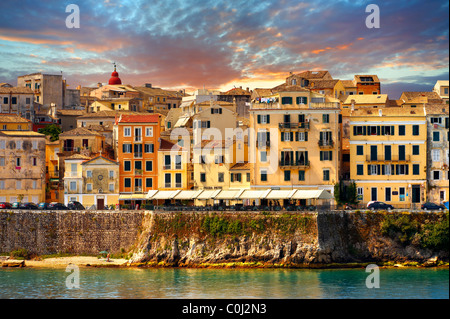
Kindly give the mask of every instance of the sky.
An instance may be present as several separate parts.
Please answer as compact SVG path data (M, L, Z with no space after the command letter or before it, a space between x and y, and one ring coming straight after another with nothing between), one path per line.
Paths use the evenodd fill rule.
M71 88L82 86L95 86L98 82L105 83L110 79L114 61L123 84L140 85L151 82L153 86L169 89L184 89L188 92L200 88L228 90L234 87L270 88L283 83L290 72L298 73L305 70L328 70L335 79L351 80L355 74L377 74L381 81L381 91L396 100L403 91L431 91L436 81L449 79L449 2L429 0L361 1L286 0L274 1L248 0L241 1L229 0L151 0L1 0L0 5L0 81L17 85L17 76L38 72L63 74ZM67 13L65 8L70 4L76 4L80 10L80 28L66 28L66 20L71 13ZM366 19L372 12L366 13L366 7L372 3L377 4L380 11L380 28L367 28Z

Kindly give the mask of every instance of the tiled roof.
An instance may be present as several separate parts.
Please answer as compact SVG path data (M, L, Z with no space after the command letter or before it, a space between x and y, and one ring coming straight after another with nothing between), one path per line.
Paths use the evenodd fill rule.
M333 89L339 80L310 80L310 82L308 88L313 89L329 89L327 88Z
M231 170L250 170L252 167L251 163L245 162L243 163L237 163L233 165L230 169Z
M161 151L181 151L184 149L177 144L171 142L164 139L160 139L160 146L158 150Z
M349 95L343 104L350 105L353 99L354 101L355 99L355 104L382 104L387 103L388 99L388 95L386 94L374 95L368 94L364 94L362 95Z
M364 82L366 81L361 81L361 77L371 77L373 78L373 82L380 82L378 76L376 75L354 75L354 78L356 82Z
M256 97L265 97L271 95L272 95L272 89L260 88L255 88L253 91L253 95Z
M225 140L227 141L221 140L202 140L201 143L196 144L194 147L195 148L207 149L220 148L226 148L233 144L235 142L231 140Z
M380 117L380 110L381 112L381 117L387 117L385 116L396 117L403 117L407 119L412 116L425 116L425 111L423 107L416 107L416 108L407 106L409 107L394 107L374 109L372 108L362 108L351 111L351 117L356 116L369 116Z
M77 153L75 154L74 154L70 156L65 159L66 161L69 160L90 160L91 158Z
M72 130L64 132L59 135L60 137L69 136L100 136L102 135L96 132L95 132L83 127L79 127Z
M126 114L122 114L117 122L122 123L158 123L160 116L159 114L149 114L143 113L141 114L132 115Z
M344 87L349 88L356 88L356 86L354 82L352 81L354 80L341 80L342 83Z
M65 109L61 110L57 110L57 114L59 115L66 116L81 116L86 114L86 111L84 110L74 110Z
M440 101L442 100L440 96L435 92L403 92L402 96L403 95L409 100L415 99L416 98L425 97L429 100L436 100Z
M320 71L306 71L296 74L298 76L302 77L306 79L321 79L325 76L327 75L328 71L324 70Z
M289 85L285 83L272 88L272 92L309 92L309 90L305 88L298 85Z
M105 160L111 162L112 164L119 165L119 163L109 158L104 157L100 155L96 156L82 163L82 165L85 165L89 163L94 161L95 160L100 159L100 158ZM80 154L75 154L78 155ZM82 154L81 156L83 156Z
M103 111L88 113L84 113L86 114L81 116L77 119L92 118L115 118L116 115L119 116L122 114L133 114L137 115L138 114L142 114L142 113L130 111L123 111L107 110L103 110Z
M425 108L427 116L428 115L441 115L443 114L448 115L449 113L449 106L446 104L426 104Z
M34 94L33 90L27 87L0 87L0 94Z
M0 123L30 123L30 120L28 120L16 114L1 114L0 112Z
M0 135L10 136L14 136L31 137L41 137L45 138L45 135L43 134L32 131L0 131Z
M222 95L251 95L251 93L250 92L245 90L241 88L234 88L226 92L223 92Z

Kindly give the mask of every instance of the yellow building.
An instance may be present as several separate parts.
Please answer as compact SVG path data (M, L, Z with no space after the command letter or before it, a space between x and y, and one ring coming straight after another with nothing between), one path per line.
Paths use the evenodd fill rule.
M403 106L380 109L361 108L350 113L350 178L356 182L358 190L358 198L362 204L371 201L382 201L398 207L408 207L412 204L418 204L426 200L427 141L427 126L424 108Z
M54 141L51 141L49 136L46 136L46 148L45 152L46 172L46 202L58 202L61 197L61 193L59 175L59 158L58 154L60 151L60 144L58 140Z
M299 86L285 86L284 90L271 95L253 100L250 112L250 134L249 143L251 156L249 162L254 163L252 171L252 189L319 189L328 190L332 195L334 191L334 184L339 181L340 149L340 105L339 100L313 92Z
M160 146L158 150L158 167L156 168L158 173L158 190L184 190L188 189L190 175L188 175L189 154L186 149L183 148L178 145L166 140L162 139L160 141ZM153 170L150 167L148 169Z
M77 201L83 204L83 187L84 183L81 164L85 161L90 160L90 157L85 156L80 154L74 154L64 159L64 164L65 168L64 169L63 181L64 185L64 204L68 204L69 201Z
M16 114L0 114L0 131L6 131L4 130L15 131L20 131L24 130L31 131L32 129L32 125L31 121L24 118Z
M92 103L90 107L90 113L105 111L127 111L140 112L142 109L142 100L138 98L121 97L123 98L112 98L97 100Z
M448 104L449 102L449 81L447 80L438 80L435 85L433 89L433 91L437 93L440 97L440 98L444 100L444 102Z
M37 203L45 201L45 135L30 131L0 131L0 202L32 202Z

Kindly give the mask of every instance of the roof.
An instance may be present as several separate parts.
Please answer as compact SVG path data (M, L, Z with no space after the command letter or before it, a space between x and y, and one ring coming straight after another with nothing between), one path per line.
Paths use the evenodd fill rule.
M0 94L34 94L33 90L31 88L25 87L0 87Z
M289 85L285 83L282 84L277 86L271 89L273 93L278 92L309 92L309 90L299 85Z
M362 81L361 78L367 77L371 77L373 78L373 82L380 82L378 76L376 75L354 75L354 80L357 82L365 82L367 81Z
M387 106L392 107L398 107L403 105L403 101L401 100L388 100L387 102Z
M90 160L91 158L77 153L75 154L74 154L64 159L67 161L68 160Z
M0 131L0 135L10 136L14 136L31 137L41 137L45 138L45 135L43 134L32 131Z
M82 163L82 165L85 165L96 160L101 158L102 159L112 163L112 164L119 165L119 163L115 161L108 158L104 157L100 155L97 156L92 158ZM80 154L76 154L74 155L78 155ZM82 154L81 156L83 156Z
M252 166L251 163L245 162L243 163L237 163L233 165L230 169L231 170L250 170Z
M443 101L439 95L435 92L434 91L432 92L404 92L402 93L402 97L404 97L408 100L412 100L418 98L425 97L427 98L429 102L434 100L437 102L443 102Z
M449 80L438 80L436 83L436 85L443 86L449 86Z
M117 116L115 115L119 116L122 114L126 114L133 115L142 114L142 113L130 111L124 111L106 110L102 110L104 111L100 111L91 113L83 113L85 114L81 116L77 119L94 118L114 118Z
M340 80L310 80L310 82L308 88L313 89L325 89L329 88L333 89L335 86L339 81Z
M0 112L0 123L30 123L31 121L24 118L16 114L1 114Z
M57 110L57 114L59 115L66 116L81 116L86 114L86 111L84 110L76 110L65 109L61 110Z
M448 115L449 113L449 109L448 105L444 104L427 104L425 107L426 114L429 115L441 115L443 114Z
M425 116L425 111L423 107L413 107L406 106L402 107L393 107L376 109L370 108L362 108L351 111L350 117L361 116L385 117L406 117L408 118L412 116Z
M325 70L321 70L323 71L304 71L295 75L302 77L306 79L321 79L325 77L329 72Z
M222 93L222 95L250 95L252 94L248 91L241 88L234 88L230 90Z
M227 141L221 140L202 140L202 141L194 146L194 148L208 149L219 148L226 148L230 146L235 142L231 140L225 140Z
M103 136L96 132L95 132L83 127L78 127L74 129L69 131L64 132L59 135L60 137L69 136Z
M151 88L147 87L143 86L145 87L133 87L135 90L143 94L154 96L161 96L175 98L180 98L184 96L186 96L186 94L182 93L183 92L167 90L159 88Z
M260 88L255 88L253 91L253 95L256 97L264 97L270 95L272 95L272 89Z
M352 100L355 100L355 104L386 104L388 100L388 95L386 94L374 95L368 94L364 94L362 95L349 95L343 104L348 104L349 106L352 102Z
M356 88L356 86L353 80L341 80L341 84L342 83L344 87L349 88Z
M143 114L134 115L124 114L121 115L118 121L118 123L158 123L160 119L160 115L158 114L147 114L143 113Z
M176 144L164 139L160 139L160 146L158 150L159 151L181 151L184 149L177 144Z

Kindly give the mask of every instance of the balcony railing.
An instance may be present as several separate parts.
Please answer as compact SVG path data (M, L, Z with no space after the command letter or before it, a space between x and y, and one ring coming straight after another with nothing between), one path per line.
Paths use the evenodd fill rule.
M142 140L142 136L140 135L135 135L134 140L136 142L141 142Z
M134 158L142 158L143 154L142 152L134 152Z
M258 140L257 143L257 147L259 148L263 148L270 147L270 140Z
M319 140L318 144L320 148L321 147L332 147L334 146L334 142L331 140Z
M376 156L367 155L366 157L366 161L369 162L410 162L411 158L410 155L406 155L401 157L397 155L395 156L386 157L385 155L378 155L375 157Z
M135 169L134 174L137 175L142 175L143 174L143 170L141 169Z
M164 170L170 170L171 168L171 164L164 164L163 167Z
M292 130L302 129L309 130L310 126L309 127L309 122L293 123L289 122L285 122L283 123L279 123L279 129L283 130L284 129Z
M310 161L306 161L302 160L303 161L297 160L280 160L279 162L279 166L282 167L301 167L308 168L310 165Z
M165 186L165 188L171 188L171 183L167 183L166 181Z
M175 186L177 188L181 188L182 187L182 183L176 183Z

